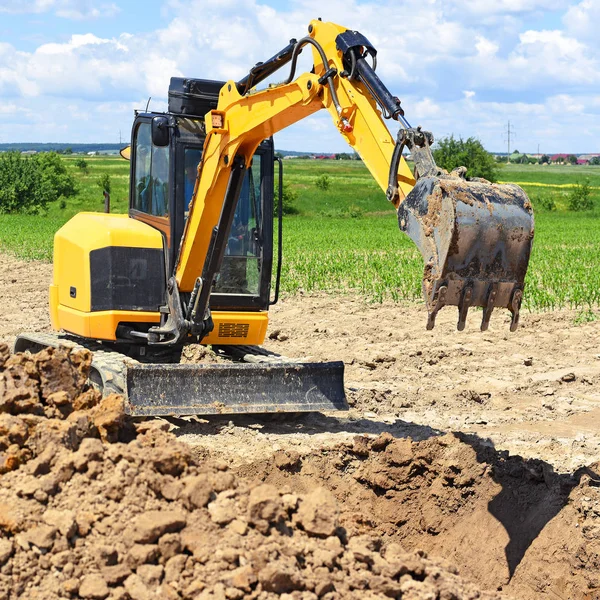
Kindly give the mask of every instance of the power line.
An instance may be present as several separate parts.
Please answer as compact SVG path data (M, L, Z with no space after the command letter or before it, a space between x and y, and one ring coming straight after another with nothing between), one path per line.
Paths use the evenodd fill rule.
M505 137L506 135L507 147L507 162L510 163L510 156L511 136L516 138L516 134L514 128L515 127L512 127L509 119L506 130L504 133Z

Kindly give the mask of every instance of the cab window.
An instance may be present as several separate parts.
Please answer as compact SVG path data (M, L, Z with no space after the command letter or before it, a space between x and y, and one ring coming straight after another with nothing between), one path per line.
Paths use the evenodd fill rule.
M217 293L241 295L259 295L262 248L260 228L262 203L261 190L261 166L262 158L260 154L256 154L253 158L251 167L246 173L235 212L228 242L219 275L213 291Z
M132 208L141 212L157 216L168 216L169 180L169 147L154 147L151 140L151 123L141 123L137 128L134 148L135 154L135 187Z
M189 212L189 208L196 182L198 171L198 166L200 162L202 154L202 148L186 148L184 156L184 169L185 173L184 194L184 214L186 219Z

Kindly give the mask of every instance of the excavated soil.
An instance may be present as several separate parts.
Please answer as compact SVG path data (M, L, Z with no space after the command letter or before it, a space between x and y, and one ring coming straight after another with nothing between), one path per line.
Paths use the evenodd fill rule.
M85 384L91 361L91 353L49 349L34 355L8 355L7 346L0 346L0 549L0 598L114 598L138 600L153 598L218 599L264 598L333 599L344 598L400 598L423 600L434 598L501 598L495 593L480 593L476 586L463 580L448 561L408 550L378 529L343 519L335 495L320 485L298 494L284 481L265 483L232 472L224 462L193 457L190 447L166 432L170 424L158 420L134 424L124 416L124 399L114 394L103 399ZM408 457L401 443L382 435L374 443L360 437L361 457L376 443L383 458L380 475L368 466L356 479L375 489L401 487L412 469L402 469ZM339 449L350 461L357 449ZM279 461L279 468L295 467L289 462ZM380 477L387 472L391 487Z
M471 314L464 332L455 332L456 312L443 309L434 332L425 331L425 308L395 304L369 305L358 298L302 295L284 299L273 311L267 348L292 357L345 361L349 414L224 417L179 421L175 427L163 421L132 423L123 416L119 397L100 400L84 383L89 358L62 352L10 358L1 350L0 474L0 597L55 598L239 598L246 597L327 598L473 598L486 597L600 599L600 431L598 322L577 324L577 313L570 311L523 315L519 333L509 334L507 314L494 313L488 333L476 330L482 313ZM0 338L9 343L18 331L48 328L44 298L52 267L0 257L5 279L0 292L5 319ZM217 360L195 346L185 351L186 361Z

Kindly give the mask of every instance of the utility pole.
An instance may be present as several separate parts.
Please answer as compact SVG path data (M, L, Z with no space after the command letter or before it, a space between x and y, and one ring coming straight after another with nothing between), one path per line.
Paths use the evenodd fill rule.
M119 147L123 146L122 145L121 129L120 131L119 129Z
M505 131L507 138L507 152L508 154L507 159L507 163L510 163L510 152L511 138L511 134L514 138L516 136L514 130L515 129L511 127L510 121L509 119L507 126L506 133Z

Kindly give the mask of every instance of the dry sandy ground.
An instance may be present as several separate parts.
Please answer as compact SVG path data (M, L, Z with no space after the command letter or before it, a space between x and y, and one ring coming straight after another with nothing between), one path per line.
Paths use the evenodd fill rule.
M291 357L345 361L346 387L351 409L348 414L278 416L274 421L251 416L202 418L173 430L178 439L191 445L197 459L223 460L244 481L263 481L296 493L306 493L320 485L330 490L341 504L343 526L353 534L372 533L400 541L409 549L421 548L452 561L464 575L489 590L503 590L517 597L600 600L600 392L599 322L577 324L575 311L523 315L521 328L512 335L508 330L508 317L498 310L487 333L478 332L480 313L473 312L464 332L455 331L456 313L448 307L440 313L435 331L426 332L424 307L397 304L369 305L357 297L298 296L284 299L273 310L267 348ZM0 340L10 342L19 331L48 330L46 291L51 277L51 265L23 262L0 255L0 271L5 274L0 293L4 315ZM395 438L394 449L381 464L378 452ZM382 441L366 442L356 434L371 434L371 439L387 432ZM441 435L458 431L459 444Z
M392 304L368 304L356 297L300 296L284 298L271 312L270 336L266 347L281 354L306 359L344 361L347 393L352 408L348 415L315 415L272 423L256 422L256 418L216 419L186 427L179 432L183 440L220 452L233 462L266 457L274 451L291 447L301 451L332 444L355 434L388 431L395 435L423 439L436 432L459 431L475 434L497 447L530 458L541 458L562 472L572 471L600 458L600 321L575 325L576 311L523 315L518 332L509 333L507 311L495 312L488 333L478 331L480 312L472 311L465 332L455 331L456 312L450 307L441 311L435 330L426 332L424 306ZM0 254L2 320L0 324L0 341L12 342L18 331L48 331L47 287L51 279L51 266L43 263L26 263Z

